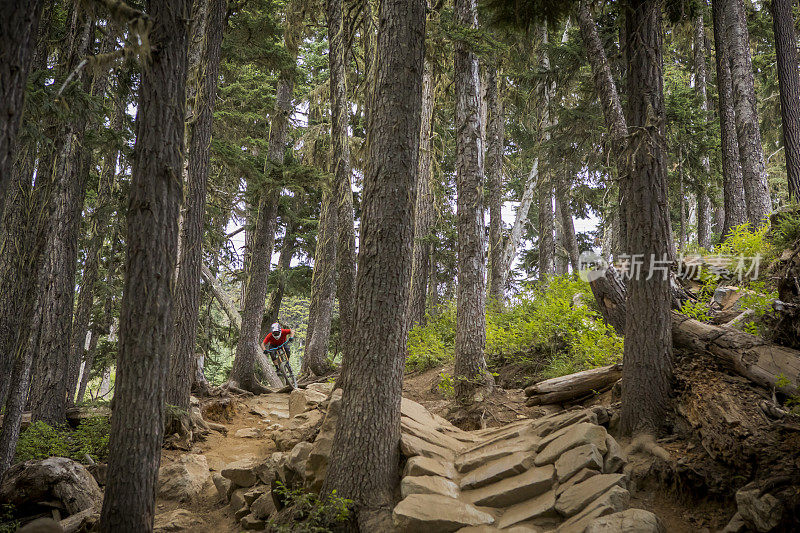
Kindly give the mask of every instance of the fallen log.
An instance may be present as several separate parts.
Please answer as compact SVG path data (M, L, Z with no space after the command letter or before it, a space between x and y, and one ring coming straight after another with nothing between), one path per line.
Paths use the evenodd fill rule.
M542 381L526 388L525 393L528 398L526 405L530 406L559 403L581 397L608 388L621 378L622 372L622 364L615 364Z
M674 311L671 316L673 344L676 348L699 352L708 353L728 368L757 384L782 393L788 396L796 396L800 387L800 351L778 345L756 336L735 329L712 325L694 320ZM590 286L604 317L618 333L624 334L625 301L626 290L615 270L610 267L604 275L590 281Z

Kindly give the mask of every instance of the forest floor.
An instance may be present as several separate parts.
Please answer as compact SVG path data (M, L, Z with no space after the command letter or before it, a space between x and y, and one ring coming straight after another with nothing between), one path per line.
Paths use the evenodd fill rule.
M226 426L227 434L212 431L204 441L195 443L190 453L204 454L212 472L219 472L229 463L243 459L267 457L278 448L270 437L272 432L290 425L288 406L289 394L268 394L238 399L225 417L216 420ZM631 506L650 510L659 516L669 532L711 532L721 530L736 510L731 502L716 501L710 498L697 498L681 492L674 479L668 479L663 470L653 467L654 459L650 454L635 453L629 457L637 478L636 490L632 490ZM203 522L204 526L192 527L192 531L223 533L231 533L240 531L230 506L220 498L213 484L208 484L201 496L193 502L180 504L164 500L157 501L157 514L161 515L178 508L186 509ZM497 389L485 399L480 408L480 422L487 427L503 426L524 418L536 418L556 411L554 407L526 407L524 392L520 389ZM404 384L404 396L421 404L434 413L447 418L460 417L459 413L440 388L441 375L453 374L450 365L407 375ZM677 439L660 443L678 463L691 445ZM162 456L162 466L178 460L185 451L165 449ZM610 392L595 398L591 403L609 405L613 400ZM260 430L260 437L245 437L240 435L253 428ZM625 438L617 438L624 448L630 443Z

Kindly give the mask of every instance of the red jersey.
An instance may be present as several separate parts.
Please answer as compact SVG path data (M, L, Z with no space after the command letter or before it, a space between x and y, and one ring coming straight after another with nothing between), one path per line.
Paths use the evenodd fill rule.
M285 343L288 337L291 333L291 329L282 329L280 336L276 339L271 332L266 336L264 340L264 344L269 346L276 347L281 345Z

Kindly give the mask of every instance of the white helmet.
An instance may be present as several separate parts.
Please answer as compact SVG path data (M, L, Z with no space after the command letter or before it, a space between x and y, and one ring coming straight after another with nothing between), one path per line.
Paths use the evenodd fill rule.
M278 337L281 333L281 328L280 324L276 322L271 325L271 331L273 335L273 336Z

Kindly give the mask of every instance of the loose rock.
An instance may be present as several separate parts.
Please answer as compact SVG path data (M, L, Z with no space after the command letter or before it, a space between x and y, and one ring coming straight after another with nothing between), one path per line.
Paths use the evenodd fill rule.
M403 533L417 533L425 531L434 531L444 533L450 533L467 526L475 526L494 523L493 516L459 500L439 495L413 494L403 499L393 510L393 519L396 526Z

